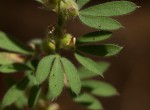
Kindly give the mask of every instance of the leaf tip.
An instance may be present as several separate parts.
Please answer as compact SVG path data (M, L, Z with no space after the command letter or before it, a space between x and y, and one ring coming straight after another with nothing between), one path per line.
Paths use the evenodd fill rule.
M103 74L99 75L103 78L104 78L104 75Z
M123 49L123 47L121 46L117 46L118 50L115 51L117 52L113 55L116 55L122 51Z
M56 98L53 97L51 100L52 103Z
M137 6L137 8L141 8L143 6Z
M122 45L119 50L119 52L123 50L123 49Z

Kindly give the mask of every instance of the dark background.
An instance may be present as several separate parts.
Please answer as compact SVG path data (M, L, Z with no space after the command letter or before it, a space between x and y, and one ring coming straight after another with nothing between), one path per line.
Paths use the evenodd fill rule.
M112 65L109 70L105 74L105 81L109 82L117 88L121 95L116 97L108 98L102 98L101 100L104 106L105 110L150 110L150 50L150 1L146 0L131 0L142 7L136 11L132 14L117 18L124 26L125 28L113 32L113 36L108 42L118 43L119 45L124 46L123 50L120 54L115 57L103 59L109 61ZM20 40L24 43L27 43L28 40L32 38L36 38L36 37L40 38L44 37L45 31L48 24L53 24L56 20L55 14L47 11L40 10L40 5L32 0L0 0L0 30L1 30L12 35L16 38ZM70 22L67 26L68 31L77 37L91 30L87 27L81 24L78 19L74 19L76 20ZM79 106L70 102L71 100L67 100L67 96L63 95L60 100L63 106L69 106L70 109L75 110L79 108ZM0 101L2 98L2 96L7 89L5 86L4 81L5 76L0 73ZM90 5L98 3L107 2L112 0L93 0L88 4Z

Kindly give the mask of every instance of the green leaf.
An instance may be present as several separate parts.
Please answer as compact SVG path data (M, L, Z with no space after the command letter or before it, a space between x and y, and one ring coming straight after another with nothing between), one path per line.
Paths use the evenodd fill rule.
M82 87L88 88L91 89L91 93L98 96L109 97L116 95L118 95L118 93L116 89L111 85L107 83L101 81L93 80L85 80L87 81L82 81Z
M78 70L79 75L81 79L91 78L97 76L99 75L97 74L92 74L94 73L90 71L84 67L80 67ZM108 69L109 65L109 63L105 62L98 62L97 65L99 65L99 73L102 74Z
M15 59L11 58L15 56L15 54L3 52L0 52L0 65L12 64L14 61L14 60Z
M28 78L30 81L28 85L29 88L33 87L34 85L38 85L38 83L35 77L34 72L36 71L26 71L25 74Z
M41 92L41 89L39 85L34 85L31 89L28 101L28 105L30 108L34 106L37 102L39 96Z
M0 66L0 72L5 73L12 73L21 71L30 70L31 70L31 68L24 64L19 63L15 63L13 64L9 64Z
M8 52L0 52L0 65L3 65L15 63L25 63L24 60L25 62L25 57L23 57L19 54L12 53Z
M135 6L137 5L129 1L112 1L114 2L109 2L93 6L80 11L80 15L81 14L92 16L96 16L94 17L101 16L115 16L124 15L134 11L139 7Z
M88 109L93 110L103 110L103 107L101 103L96 99L92 101L94 102L89 106L88 105Z
M5 107L10 105L20 98L23 94L23 93L29 82L29 79L26 77L17 84L11 87L6 93L2 101L2 106Z
M119 46L114 44L106 44L102 45L93 45L81 46L77 47L77 50L79 50L86 53L97 56L103 56L107 57L115 55L119 53L122 49L123 48Z
M57 57L54 62L51 72L49 78L49 88L50 94L52 99L57 98L61 93L63 89L64 83L64 73L61 62L60 63L60 59L61 58Z
M77 0L77 2L79 9L80 9L90 1L91 0Z
M94 32L93 32L86 34L81 37L78 38L77 41L82 44L83 43L97 42L105 40L111 37L112 33L107 31L96 31Z
M4 107L10 105L16 101L21 95L22 97L23 92L22 94L22 91L18 90L14 85L13 87L9 89L9 90L4 97L2 104L3 102L2 106L3 104Z
M15 40L10 37L8 37L5 33L0 31L0 48L3 49L14 52L25 54L31 54L31 51L23 46L21 43Z
M103 108L102 104L95 98L91 95L86 93L84 93L78 96L78 97L74 99L74 101L81 104L82 105L87 107L88 109L93 110L102 110Z
M101 76L103 75L98 73L100 73L99 69L99 65L96 65L98 64L89 58L82 56L81 54L75 53L75 56L79 63L81 64L86 68L92 72L93 72L93 75L95 73L101 75Z
M95 17L91 16L88 16L80 14L79 17L82 22L86 25L92 28L103 30L116 30L122 27L122 25L117 21L111 18L105 17L97 17L93 16Z
M71 87L71 89L74 93L78 95L80 91L81 87L81 84L79 76L77 71L73 64L67 59L65 58L61 58L61 60L64 70L66 77L70 87Z
M55 58L55 56L54 55L50 55L45 57L39 62L36 73L36 79L39 84L43 83L46 79L47 77L48 79L48 76L52 67L53 62Z
M21 94L23 95L19 97L21 98L19 98L15 101L15 105L19 110L24 108L26 106L27 102L27 96L26 98L25 94Z

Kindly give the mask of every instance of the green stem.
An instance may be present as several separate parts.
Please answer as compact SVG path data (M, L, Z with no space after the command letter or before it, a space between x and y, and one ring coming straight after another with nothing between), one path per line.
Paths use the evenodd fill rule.
M58 5L58 13L57 20L56 31L55 35L56 35L55 41L56 43L56 53L59 53L60 52L59 49L60 38L62 37L63 33L63 25L64 23L61 11L61 0L59 0Z
M61 29L62 27L63 29L63 23L64 25L63 21L64 23L63 18L61 11L61 0L59 0L58 5L58 14L57 23L57 27Z

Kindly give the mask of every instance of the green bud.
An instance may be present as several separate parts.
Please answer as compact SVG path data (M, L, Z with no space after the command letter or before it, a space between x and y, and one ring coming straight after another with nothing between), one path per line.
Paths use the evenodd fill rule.
M61 38L59 48L64 49L71 49L75 47L76 40L75 36L74 38L71 34L65 34L63 38L62 36L62 40Z
M62 16L64 19L65 20L73 18L78 15L78 6L74 0L62 0L60 4L60 12ZM58 12L58 8L59 10L58 6L58 4L54 11L57 12Z
M46 53L55 53L56 48L55 43L56 42L48 38L46 39L44 39L43 42L43 48Z

